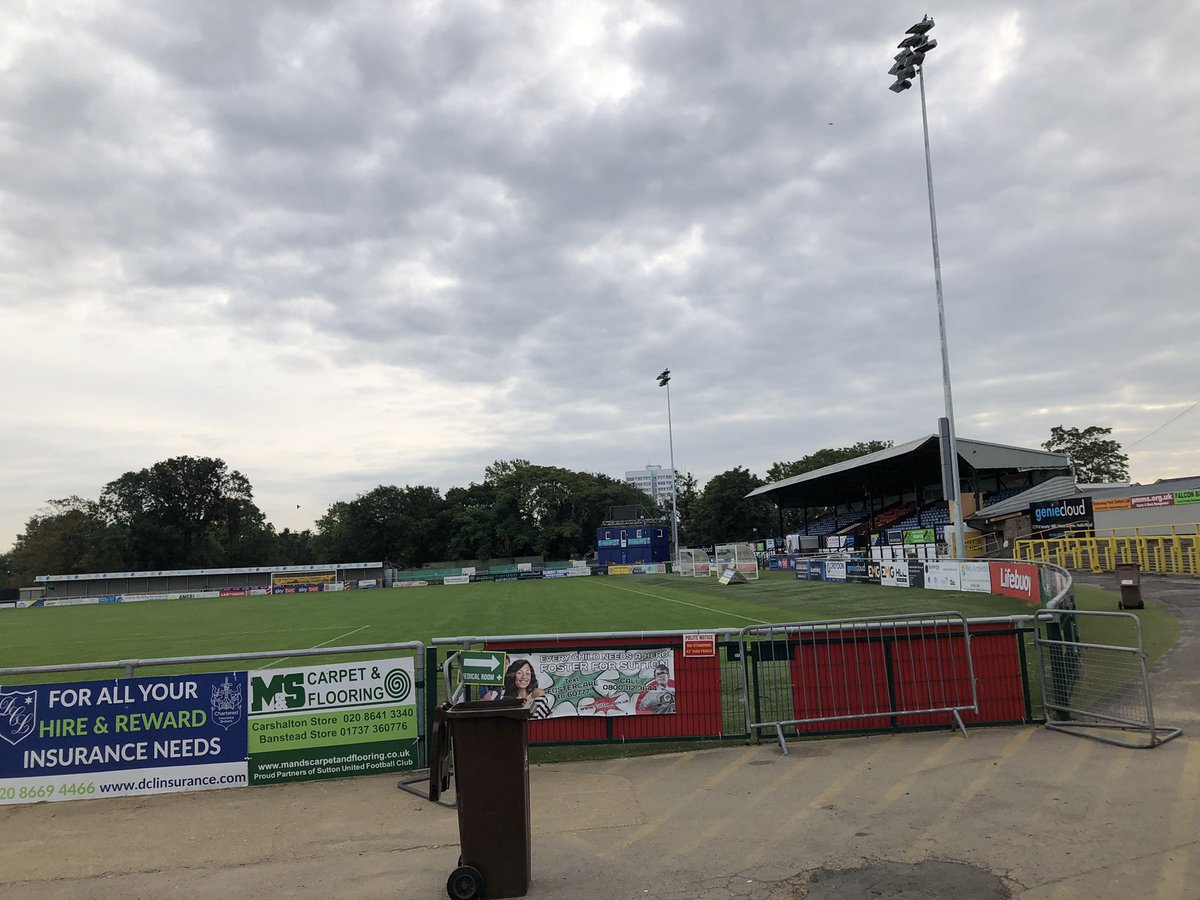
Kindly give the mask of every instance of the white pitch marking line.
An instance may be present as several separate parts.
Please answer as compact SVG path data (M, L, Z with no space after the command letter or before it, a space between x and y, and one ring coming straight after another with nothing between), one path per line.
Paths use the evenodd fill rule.
M671 602L673 602L716 613L746 620L760 624L770 624L769 622L701 605L663 596L610 584L606 582L601 582L606 586L616 589Z
M320 647L325 646L333 642L362 631L370 627L370 625L365 625L324 642L319 643L308 649L316 649ZM276 664L290 659L292 657L284 657L270 662L258 668L262 669L269 668Z

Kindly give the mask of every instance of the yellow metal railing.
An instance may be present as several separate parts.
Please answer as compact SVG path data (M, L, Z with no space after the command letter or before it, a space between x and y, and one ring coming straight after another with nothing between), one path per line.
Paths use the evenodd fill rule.
M1014 542L1014 558L1055 564L1070 569L1098 572L1114 571L1118 563L1137 563L1143 572L1167 574L1200 575L1200 525L1146 526L1097 532L1088 531L1066 532L1062 538L1023 537Z
M1000 556L1003 541L1000 536L993 534L967 534L964 540L966 552L966 558L975 558L982 557L991 558Z

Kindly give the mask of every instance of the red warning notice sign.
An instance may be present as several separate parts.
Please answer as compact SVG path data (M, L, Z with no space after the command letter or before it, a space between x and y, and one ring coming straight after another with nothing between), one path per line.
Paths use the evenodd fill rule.
M685 634L683 638L683 657L712 657L716 655L716 633L700 633L698 634Z

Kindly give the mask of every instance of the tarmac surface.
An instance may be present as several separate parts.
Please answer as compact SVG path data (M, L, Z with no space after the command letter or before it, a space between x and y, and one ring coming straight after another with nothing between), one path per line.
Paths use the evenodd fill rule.
M896 734L791 743L785 757L773 743L604 761L531 766L533 898L612 898L616 900L938 898L1050 900L1141 897L1200 899L1200 655L1196 637L1200 608L1200 580L1143 576L1143 595L1180 616L1181 639L1151 673L1157 721L1185 728L1183 736L1154 749L1124 749L1035 726ZM299 898L446 898L445 884L459 854L456 811L397 790L394 775L223 791L0 807L0 899ZM1112 588L1111 574L1094 582Z

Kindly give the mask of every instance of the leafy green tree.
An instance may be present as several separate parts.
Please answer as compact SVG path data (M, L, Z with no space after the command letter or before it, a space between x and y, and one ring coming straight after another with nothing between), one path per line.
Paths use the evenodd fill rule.
M640 505L654 516L661 513L642 491L602 474L578 472L557 467L537 466L525 460L496 461L485 470L485 483L491 487L493 503L493 547L496 556L542 555L553 560L588 554L594 549L595 531L613 506Z
M253 501L252 485L241 472L229 470L222 459L181 456L165 460L140 471L128 472L104 487L99 502L100 515L122 533L126 566L132 569L162 569L220 565L239 566L259 563L270 554L274 531Z
M1081 430L1077 428L1065 428L1061 425L1051 428L1050 440L1041 445L1048 451L1065 453L1070 457L1077 481L1081 483L1106 483L1127 481L1129 477L1128 456L1121 452L1121 445L1116 441L1103 438L1111 433L1113 429L1091 426Z
M73 496L48 502L49 510L30 518L7 557L8 568L17 586L32 584L37 575L116 571L130 569L122 552L122 540L119 532L106 523L95 501Z
M472 482L467 488L454 487L445 492L448 511L449 542L447 549L447 558L457 560L486 560L499 555L497 548L497 538L494 527L495 487L490 481L480 484Z
M315 542L313 533L309 530L293 531L285 527L275 538L271 557L268 564L279 565L309 565L317 562ZM329 560L338 562L347 560Z
M893 447L893 441L870 440L856 443L847 447L822 449L791 462L776 462L767 471L766 475L768 482L775 482L869 454Z
M711 544L730 541L749 541L756 537L763 538L776 534L777 524L773 504L761 498L747 499L746 495L765 483L757 476L740 466L715 476L706 484L702 493L691 505L688 536L690 541L699 544Z
M448 559L478 559L541 556L550 559L580 558L594 551L596 530L614 506L641 505L653 516L662 512L640 491L607 475L536 465L524 459L498 460L486 468L484 482L447 491L449 530Z
M359 561L391 561L406 567L418 566L429 561L444 559L446 550L447 514L446 503L437 489L425 486L407 486L381 485L351 501L335 503L317 523L318 537L315 543L322 562Z
M692 547L701 542L694 540L691 531L691 520L693 507L700 494L698 482L692 472L682 473L676 472L676 501L679 517L679 540L681 546Z

